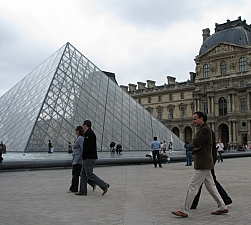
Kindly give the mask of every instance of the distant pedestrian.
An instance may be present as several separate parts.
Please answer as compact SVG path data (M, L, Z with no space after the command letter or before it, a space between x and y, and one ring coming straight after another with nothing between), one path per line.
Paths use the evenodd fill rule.
M223 162L222 154L224 151L224 144L223 144L221 139L219 139L219 141L217 145L216 146L219 156L218 159L218 164L220 161Z
M170 140L168 147L169 152L171 153L172 152L172 148L173 148L172 146L172 142Z
M1 141L0 146L0 152L4 154L6 153L6 145L2 142L4 141Z
M121 154L122 150L122 146L119 142L116 147L116 152L117 154Z
M186 166L192 166L192 152L190 144L188 140L186 140L185 143L184 147L186 150Z
M157 165L156 156L157 156L159 167L162 167L161 163L160 154L160 150L161 146L159 140L158 142L157 137L154 137L154 139L151 143L150 148L151 146L152 152L153 162L156 169Z
M160 146L161 146L160 150L160 154L163 150L163 142L160 142Z
M73 153L72 146L71 142L68 142L68 152L69 154Z
M163 151L165 154L167 146L166 144L166 141L164 141L163 144Z
M48 144L48 153L53 153L53 147L51 141L49 139Z
M0 163L2 163L3 159L1 150L0 152Z
M115 142L111 142L110 145L110 151L111 153L115 153L115 146L116 146Z

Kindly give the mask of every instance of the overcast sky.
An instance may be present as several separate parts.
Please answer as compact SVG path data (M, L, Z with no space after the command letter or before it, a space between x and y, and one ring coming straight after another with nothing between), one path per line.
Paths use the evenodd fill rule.
M247 24L251 24L251 0L245 0L190 0L99 0L0 0L0 97L68 41L97 66L102 70L114 72L119 85L128 85L129 83L146 82L146 80L155 80L157 86L167 83L166 76L174 76L178 82L189 80L189 72L195 71L194 57L198 54L202 41L202 29L209 28L214 33L215 23L225 23L227 19L235 20L240 16L247 21Z

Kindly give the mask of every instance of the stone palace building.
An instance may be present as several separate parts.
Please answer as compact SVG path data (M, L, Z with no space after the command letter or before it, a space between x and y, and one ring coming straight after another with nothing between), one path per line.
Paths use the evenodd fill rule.
M251 145L251 39L251 25L247 25L246 21L239 18L233 21L228 20L222 24L215 24L215 33L211 35L209 28L203 30L203 42L200 48L199 53L195 58L195 72L190 72L190 79L185 82L176 82L176 77L167 76L167 84L156 86L155 81L149 80L126 86L122 85L120 87L126 91L139 103L151 113L168 128L176 134L183 141L188 139L190 142L196 131L192 123L192 114L196 111L202 111L206 113L208 117L208 124L216 132L216 140L222 139L223 143L246 145Z

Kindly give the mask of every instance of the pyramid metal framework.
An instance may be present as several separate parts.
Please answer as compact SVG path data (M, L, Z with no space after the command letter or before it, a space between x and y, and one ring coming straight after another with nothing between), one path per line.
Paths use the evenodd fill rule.
M48 140L52 141L55 151L66 151L69 141L73 142L76 138L75 133L75 127L83 124L84 120L88 119L92 121L92 128L96 134L97 140L98 151L109 151L110 142L121 143L124 151L143 150L150 150L149 145L155 135L159 140L168 141L173 140L173 145L174 149L183 149L184 143L131 97L124 91L111 79L68 42L0 98L0 140L6 144L8 151L33 152L46 152Z

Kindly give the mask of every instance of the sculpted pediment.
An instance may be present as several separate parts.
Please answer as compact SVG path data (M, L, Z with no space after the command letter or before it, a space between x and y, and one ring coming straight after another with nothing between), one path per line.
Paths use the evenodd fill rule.
M203 54L199 56L198 57L198 58L202 58L216 55L220 54L224 54L227 53L241 50L246 49L247 49L247 47L231 44L223 42L222 42L218 44Z

